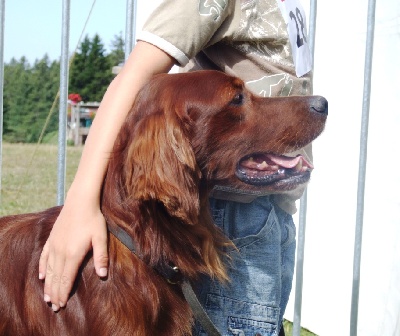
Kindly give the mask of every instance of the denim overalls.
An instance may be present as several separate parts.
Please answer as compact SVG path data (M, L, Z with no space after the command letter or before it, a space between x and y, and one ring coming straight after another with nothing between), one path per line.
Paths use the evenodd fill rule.
M196 291L200 301L208 314L222 335L249 336L267 336L278 335L282 322L284 312L288 301L291 288L294 269L295 248L296 244L295 238L296 234L292 216L282 210L271 201L272 196L261 196L248 203L243 203L210 198L210 204L215 222L235 244L238 250L230 250L231 259L228 263L230 282L224 285L213 281L208 278L204 278L195 285ZM196 324L193 335L207 335L200 326Z

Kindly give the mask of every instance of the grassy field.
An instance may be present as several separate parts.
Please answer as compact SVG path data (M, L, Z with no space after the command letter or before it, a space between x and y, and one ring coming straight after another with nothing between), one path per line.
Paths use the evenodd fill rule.
M292 336L292 324L290 321L284 320L284 325L285 335L288 336ZM317 336L319 335L315 334L308 330L303 328L301 331L300 335L303 336Z
M14 214L18 213L38 211L56 205L57 199L57 164L58 150L56 145L10 144L4 143L3 148L2 171L2 182L0 206L0 215ZM76 170L81 154L82 148L78 147L67 147L66 187L69 186L75 174Z
M56 145L9 144L4 143L3 148L2 171L2 180L0 216L11 214L39 211L56 205L57 195L57 164L58 150ZM66 188L70 185L75 174L81 154L82 147L67 147ZM292 325L289 321L285 321L284 325L286 336L292 336ZM312 332L303 329L300 336L316 336Z

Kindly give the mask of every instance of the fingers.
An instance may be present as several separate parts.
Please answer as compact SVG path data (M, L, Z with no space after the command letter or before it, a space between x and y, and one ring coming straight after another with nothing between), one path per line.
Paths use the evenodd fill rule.
M93 259L96 272L99 277L106 277L108 273L108 265L109 259L108 260L107 242L107 231L103 230L100 234L93 238L92 242L93 252Z
M63 267L63 272L60 278L53 279L52 288L52 292L58 289L58 297L59 307L55 302L55 306L52 305L53 310L58 308L62 308L66 305L68 298L73 286L79 267L83 260L83 257L76 260L72 259L66 259ZM56 298L54 301L57 302Z
M72 288L74 280L78 271L79 266L84 258L82 257L72 257L67 254L57 252L59 253L50 253L46 265L44 288L44 301L51 304L52 309L56 311L65 306ZM59 256L66 255L68 257L52 257L55 255ZM44 249L43 253L46 254L46 250Z
M59 303L58 294L58 287L56 291L53 288L53 282L57 283L60 278L57 274L62 266L62 262L58 262L59 266L55 266L55 261L50 252L49 245L49 241L47 241L42 253L40 260L40 262L46 265L44 271L40 269L40 275L44 280L44 301L48 303L52 303L53 310L58 310Z
M44 281L47 268L47 262L49 254L49 252L48 241L47 241L43 248L39 261L39 279Z
M63 261L59 262L55 265L56 261L50 253L48 261L47 266L45 277L44 292L44 298L45 302L52 304L52 308L55 312L59 309L60 303L58 294L59 290L59 284L61 276L59 275L62 271L63 265Z
M51 305L53 310L57 311L66 304L80 266L87 253L93 247L93 259L96 272L101 278L107 276L108 270L107 229L104 217L99 209L86 213L79 213L75 219L72 215L77 213L76 206L73 211L61 213L53 227L49 237L43 248L39 261L39 279L44 280L44 300Z
M67 302L80 266L88 252L93 248L93 256L96 273L101 277L107 276L108 270L107 231L105 220L99 208L92 211L79 212L77 207L72 207L70 211L65 205L53 227L49 237L43 248L39 261L39 279L44 280L44 300L52 305L53 310L57 311L61 307L65 306ZM85 226L80 224L85 222Z

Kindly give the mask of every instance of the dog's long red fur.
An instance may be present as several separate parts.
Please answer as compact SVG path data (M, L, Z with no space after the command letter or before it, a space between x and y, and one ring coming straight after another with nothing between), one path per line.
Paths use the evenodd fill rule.
M322 131L326 119L322 114L310 112L310 104L315 97L274 98L257 98L246 90L241 80L211 70L194 73L156 76L142 89L117 138L103 186L101 209L110 227L123 227L135 241L142 259L133 254L113 236L109 234L109 277L103 281L95 274L91 255L87 256L81 268L66 308L55 314L43 301L43 282L37 279L38 262L42 248L60 211L59 206L39 213L10 216L0 219L0 335L190 335L193 321L192 314L177 285L170 284L152 269L154 265L171 262L177 266L186 278L192 281L205 274L223 281L227 279L223 261L224 246L231 244L212 222L208 208L208 191L216 183L251 189L258 188L239 181L234 174L239 159L253 152L283 153L305 146Z

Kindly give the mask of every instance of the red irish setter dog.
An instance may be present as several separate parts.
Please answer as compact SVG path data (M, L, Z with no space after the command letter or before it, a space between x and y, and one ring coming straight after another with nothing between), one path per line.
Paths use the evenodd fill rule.
M289 190L308 180L312 166L303 157L289 158L281 155L307 145L323 131L327 113L327 101L321 97L259 98L250 93L241 80L215 71L203 71L185 74L157 75L140 92L117 138L104 182L101 207L110 229L124 229L137 245L138 254L134 254L113 235L109 235L109 275L107 279L99 279L95 274L91 255L87 256L81 268L66 308L54 313L43 301L43 283L37 277L38 263L42 248L60 211L59 206L38 213L9 216L0 219L0 335L114 335L190 335L193 322L192 313L182 294L180 286L169 283L153 269L156 265L175 264L188 281L195 281L202 273L223 281L227 279L223 261L224 247L230 243L212 222L208 207L208 192L215 184L226 185L253 190Z

